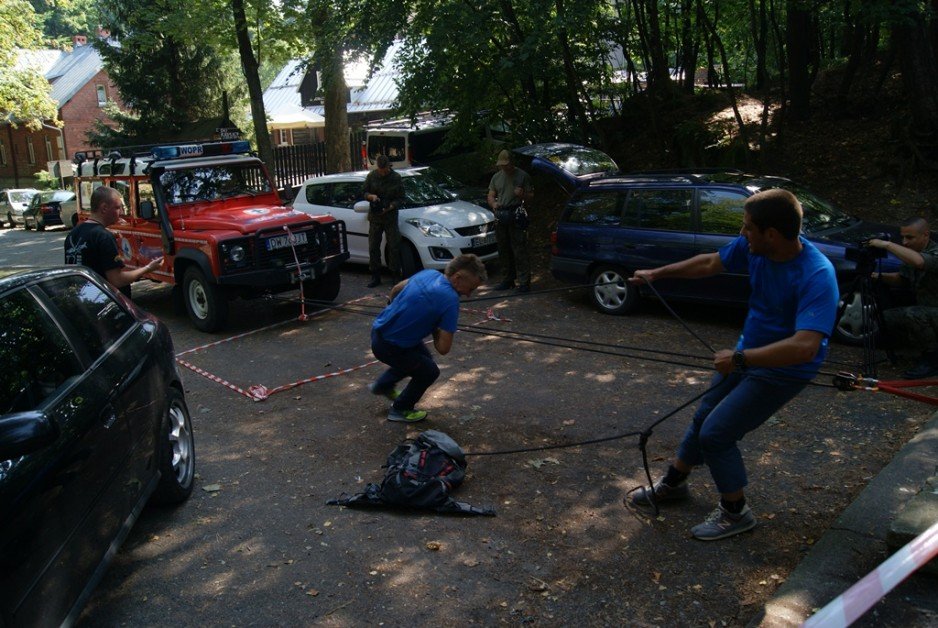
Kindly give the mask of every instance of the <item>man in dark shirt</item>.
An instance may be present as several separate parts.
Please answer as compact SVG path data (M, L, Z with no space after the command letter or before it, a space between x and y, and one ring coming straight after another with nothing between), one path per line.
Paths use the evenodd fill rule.
M115 287L129 296L129 285L162 265L163 257L156 258L143 267L131 269L126 267L121 259L114 236L105 228L117 222L123 203L120 193L113 188L102 186L93 191L90 201L90 217L71 230L64 244L65 263L85 266L95 271Z
M401 237L398 222L398 209L404 196L401 175L391 169L387 155L379 155L376 161L377 169L369 173L364 184L365 199L371 203L371 210L368 215L369 225L369 267L373 276L367 287L372 288L381 284L380 272L382 267L381 254L381 243L383 234L387 241L387 257L388 265L395 278L400 278L400 245Z

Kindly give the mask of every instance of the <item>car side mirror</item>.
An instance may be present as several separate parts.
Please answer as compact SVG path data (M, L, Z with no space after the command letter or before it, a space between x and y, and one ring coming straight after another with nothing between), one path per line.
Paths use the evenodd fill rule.
M0 461L19 457L31 453L48 445L55 441L58 436L58 428L44 412L32 411L13 413L0 417Z
M365 213L367 214L370 210L371 205L369 201L363 200L354 203L353 210L357 213Z
M146 220L151 220L155 215L155 207L153 201L149 200L144 200L139 203L138 212L140 217Z
M288 204L295 200L296 196L295 191L291 188L285 188L279 192L279 196L283 204Z

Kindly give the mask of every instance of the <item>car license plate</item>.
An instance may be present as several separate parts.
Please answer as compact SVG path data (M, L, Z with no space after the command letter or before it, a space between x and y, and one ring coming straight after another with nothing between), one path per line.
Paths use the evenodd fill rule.
M490 232L484 236L476 237L472 238L471 243L472 248L477 248L489 245L495 242L495 232Z
M266 240L266 250L271 251L291 246L292 244L301 245L307 243L307 234L304 232L300 232L296 234L272 237Z

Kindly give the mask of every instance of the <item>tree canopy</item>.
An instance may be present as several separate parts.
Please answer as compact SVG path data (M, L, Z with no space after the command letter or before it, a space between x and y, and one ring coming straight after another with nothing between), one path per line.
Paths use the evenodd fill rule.
M0 114L11 124L23 123L30 128L39 128L43 120L55 120L57 116L57 107L50 95L51 87L38 68L18 63L21 51L41 47L42 32L39 28L37 17L31 5L24 0L4 0L0 5Z

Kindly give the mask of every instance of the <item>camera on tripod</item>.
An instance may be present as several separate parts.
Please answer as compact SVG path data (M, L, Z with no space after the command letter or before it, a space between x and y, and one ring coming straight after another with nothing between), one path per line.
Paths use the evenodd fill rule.
M892 238L889 233L878 233L871 236L861 241L858 246L845 248L845 259L856 262L856 273L862 275L869 275L875 268L876 260L882 259L887 256L887 250L871 246L870 241L874 239L888 241Z

